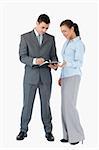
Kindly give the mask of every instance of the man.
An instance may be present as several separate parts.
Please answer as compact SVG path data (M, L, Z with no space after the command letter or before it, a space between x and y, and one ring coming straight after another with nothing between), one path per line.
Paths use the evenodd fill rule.
M52 119L50 107L50 103L51 87L52 83L51 68L55 69L56 70L57 69L57 65L53 64L54 65L41 65L47 60L54 61L58 61L57 55L56 52L55 41L53 36L46 33L46 32L49 27L50 21L49 17L45 14L41 14L38 18L36 23L36 27L31 32L24 34L21 36L21 40L19 50L20 61L25 64L25 71L23 87L24 89L24 96L23 107L21 117L21 125L20 132L16 138L18 140L23 140L26 136L27 138L28 125L31 119L32 112L35 95L38 87L40 97L41 109L41 116L44 127L45 133L45 137L46 137L48 141L54 141L54 137L52 134L52 125L51 121Z

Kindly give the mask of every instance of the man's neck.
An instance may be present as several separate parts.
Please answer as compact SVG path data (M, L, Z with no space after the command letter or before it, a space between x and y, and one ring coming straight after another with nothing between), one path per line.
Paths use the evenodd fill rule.
M39 34L39 33L35 27L34 30L34 31L37 37Z

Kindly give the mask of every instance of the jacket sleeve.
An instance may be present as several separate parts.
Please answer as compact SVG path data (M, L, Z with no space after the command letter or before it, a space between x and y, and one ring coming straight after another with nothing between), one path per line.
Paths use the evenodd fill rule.
M50 57L51 61L58 61L58 59L56 51L55 38L53 36L53 40L51 50Z
M21 39L19 47L19 57L21 62L32 67L33 65L33 58L29 56L27 43L26 42L23 35L21 35Z

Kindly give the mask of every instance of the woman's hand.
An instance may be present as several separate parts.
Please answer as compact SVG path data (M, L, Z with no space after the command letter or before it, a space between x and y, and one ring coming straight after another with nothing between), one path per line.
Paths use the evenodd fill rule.
M51 63L50 65L47 66L50 67L50 68L55 70L59 67L58 66L57 64L52 65Z
M58 81L58 85L61 86L61 77Z
M65 60L62 64L58 64L58 68L59 67L63 68L67 63Z

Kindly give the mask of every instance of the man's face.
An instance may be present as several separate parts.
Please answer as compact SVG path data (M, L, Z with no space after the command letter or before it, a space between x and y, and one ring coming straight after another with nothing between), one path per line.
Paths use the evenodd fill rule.
M44 23L46 22L40 22L42 23L37 22L36 24L36 26L37 24L36 29L39 34L44 34L47 30L49 28L49 24Z

